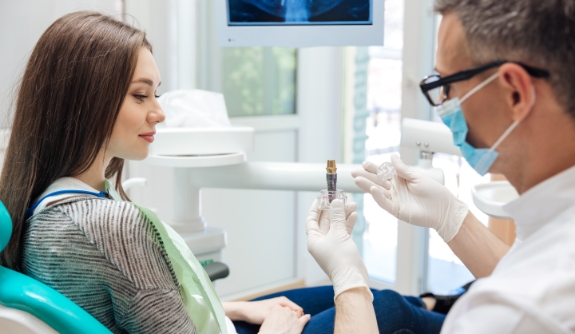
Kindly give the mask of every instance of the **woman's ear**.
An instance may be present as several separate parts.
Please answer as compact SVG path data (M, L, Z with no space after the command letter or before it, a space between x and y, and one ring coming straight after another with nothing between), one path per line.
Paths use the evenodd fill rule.
M536 100L536 92L534 83L531 77L524 68L517 64L513 63L505 63L499 69L499 78L501 84L507 95L505 99L508 105L508 109L512 111L512 117L514 121L521 120L525 118L532 110Z

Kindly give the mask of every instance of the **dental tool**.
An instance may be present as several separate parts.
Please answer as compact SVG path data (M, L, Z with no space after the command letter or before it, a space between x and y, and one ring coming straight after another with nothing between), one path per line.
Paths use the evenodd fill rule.
M340 189L339 191L337 188L337 168L335 160L328 160L327 162L326 173L327 189L321 190L317 198L317 205L319 210L330 210L330 204L333 200L338 199L342 201L345 206L347 197L344 191Z
M336 191L337 189L337 172L336 161L334 160L328 160L326 169L327 175L326 173L327 189L329 191ZM330 204L333 199L331 197L330 199Z
M377 167L377 174L381 181L382 180L389 180L394 176L396 172L394 166L389 162L385 162L383 163Z

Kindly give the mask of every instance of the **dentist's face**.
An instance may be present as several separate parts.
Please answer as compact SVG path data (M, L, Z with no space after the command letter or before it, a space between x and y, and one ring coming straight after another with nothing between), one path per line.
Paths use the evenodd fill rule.
M487 148L492 146L512 122L504 109L506 104L498 78L475 93L462 103L462 108L469 130L467 138L467 142L478 148ZM443 77L484 64L473 64L466 42L465 32L459 19L454 13L447 13L443 18L438 31L438 45L436 59L436 69L439 73ZM495 73L499 69L493 69L477 75L470 79L452 84L450 88L449 98L462 97L473 88ZM495 168L501 159L497 159L493 167Z
M131 160L141 160L147 157L150 143L154 141L155 125L165 120L165 115L158 102L156 96L156 91L161 82L161 78L154 59L150 51L142 46L139 52L138 59L134 74L115 123L106 153L109 158L116 157Z

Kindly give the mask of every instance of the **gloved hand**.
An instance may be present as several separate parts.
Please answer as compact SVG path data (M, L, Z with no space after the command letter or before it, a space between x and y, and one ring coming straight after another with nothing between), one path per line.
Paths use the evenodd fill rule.
M342 201L334 199L329 210L317 211L317 199L312 205L307 218L306 227L308 250L322 269L329 277L334 287L335 294L334 299L343 292L353 288L364 287L371 293L368 284L368 273L357 248L350 235L357 219L357 213L354 212L357 207L356 203L350 203L346 210Z
M374 163L366 161L362 164L364 169L352 171L352 175L355 179L355 183L363 190L370 193L379 206L401 220L414 225L435 229L445 242L450 242L458 232L469 210L466 204L459 200L446 188L421 171L413 167L406 166L396 153L390 159L396 170L396 175L389 181L381 181L377 175L377 167Z

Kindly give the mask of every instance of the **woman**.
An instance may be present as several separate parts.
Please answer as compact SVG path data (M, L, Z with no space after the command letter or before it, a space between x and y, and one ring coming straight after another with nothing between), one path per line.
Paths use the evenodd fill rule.
M91 12L77 12L61 17L47 29L34 48L21 81L9 145L0 179L0 199L12 215L14 236L0 257L1 264L24 273L58 290L87 311L113 332L184 333L235 333L300 333L309 322L304 332L325 333L333 331L334 312L333 291L330 287L293 290L252 302L221 303L189 249L178 248L178 238L151 213L130 203L120 183L124 159L141 160L147 156L155 125L164 120L164 114L157 101L156 90L161 80L148 42L143 32L102 14ZM390 307L397 309L389 292L374 292L380 329ZM115 190L110 188L107 178L116 180ZM423 302L414 300L418 307L423 307Z
M66 295L114 332L131 332L194 333L197 329L182 301L179 282L159 237L140 210L128 202L115 201L86 194L69 193L48 197L27 214L26 209L54 190L77 190L97 193L104 190L106 177L120 181L124 159L142 159L146 157L156 124L165 119L154 94L160 83L160 76L144 33L104 15L90 12L78 12L64 16L51 25L39 40L31 55L23 77L17 99L12 132L1 177L0 197L12 215L14 226L13 238L1 257L2 264L36 278ZM278 298L256 303L226 303L226 312L232 320L243 320L262 325L262 331L274 332L282 325L299 333L309 318L304 316L301 308L285 298ZM123 200L128 200L119 181L115 187Z

